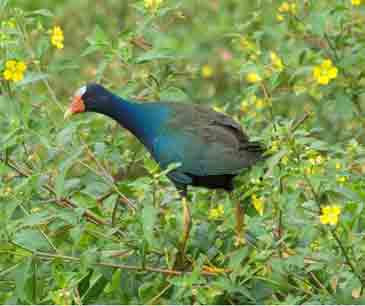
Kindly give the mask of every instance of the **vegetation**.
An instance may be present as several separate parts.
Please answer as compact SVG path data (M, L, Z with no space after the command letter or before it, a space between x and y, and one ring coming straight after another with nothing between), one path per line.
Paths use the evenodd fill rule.
M0 303L4 304L171 304L186 303L234 304L365 303L364 287L365 221L363 214L365 199L365 107L364 102L365 64L363 25L365 21L365 5L362 0L292 1L192 0L96 1L91 6L88 1L0 0ZM236 179L236 190L232 198L227 193L196 188L189 191L194 225L187 248L189 267L184 271L175 268L174 263L182 230L182 208L175 189L136 140L110 120L96 114L80 115L66 123L62 118L73 92L88 81L100 82L121 96L147 101L170 100L208 104L235 117L253 139L266 143L268 159ZM245 212L245 237L237 240L234 231L234 201L239 201Z

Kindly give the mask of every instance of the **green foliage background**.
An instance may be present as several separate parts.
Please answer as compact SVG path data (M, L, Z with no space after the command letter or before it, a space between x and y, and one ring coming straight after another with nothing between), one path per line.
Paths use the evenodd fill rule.
M364 95L365 70L364 35L365 7L352 5L351 0L295 1L296 13L285 15L280 23L276 16L283 1L201 0L165 0L156 11L144 7L143 1L53 1L49 0L21 1L0 0L0 71L4 72L6 60L13 59L24 61L28 66L24 80L17 83L0 80L0 301L4 304L140 304L173 304L186 303L235 304L364 303L364 202L365 198ZM80 115L65 123L62 118L73 92L89 81L100 82L122 96L140 100L171 100L210 104L238 119L251 137L266 144L271 154L270 159L238 177L233 201L225 192L194 189L190 191L194 224L188 247L189 268L184 272L173 267L182 228L182 209L175 190L137 141L108 118L93 114ZM311 71L325 59L331 59L339 75L327 85L317 84ZM245 210L245 227L254 243L236 240L234 230L234 201L239 201ZM324 225L320 222L323 206L341 206L341 214L337 225ZM57 24L64 30L65 46L61 51L51 45L48 31ZM269 52L274 52L283 60L283 71L273 69ZM253 194L263 202L265 212L260 216L251 203ZM253 72L263 80L252 85L246 81L247 74ZM225 211L215 218L209 212L222 205ZM210 69L211 75L202 73L204 67Z

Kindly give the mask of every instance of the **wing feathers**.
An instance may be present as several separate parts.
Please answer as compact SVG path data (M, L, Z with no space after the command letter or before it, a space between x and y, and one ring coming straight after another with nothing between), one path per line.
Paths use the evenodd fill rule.
M169 163L181 162L182 166L174 171L199 176L230 174L235 174L248 167L260 159L264 149L260 143L254 142L249 142L248 138L238 123L229 117L221 113L218 113L207 107L182 104L174 104L175 111L161 132L159 136L156 137L152 154L162 167L166 167Z

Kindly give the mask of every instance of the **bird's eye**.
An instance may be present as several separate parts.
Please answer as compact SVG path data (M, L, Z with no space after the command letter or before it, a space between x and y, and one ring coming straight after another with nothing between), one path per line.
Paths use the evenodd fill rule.
M75 92L74 96L77 96L82 97L86 92L86 88L87 90L86 86L84 86L80 88Z

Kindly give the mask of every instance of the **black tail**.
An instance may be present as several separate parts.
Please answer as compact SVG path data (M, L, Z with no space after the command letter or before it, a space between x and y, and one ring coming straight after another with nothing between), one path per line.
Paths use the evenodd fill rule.
M266 151L266 147L262 144L258 142L247 142L249 143L245 144L245 149L250 152L264 153Z
M243 143L242 149L248 152L252 153L253 157L254 157L253 161L265 160L268 156L266 147L261 143L259 142L248 142L244 144Z

